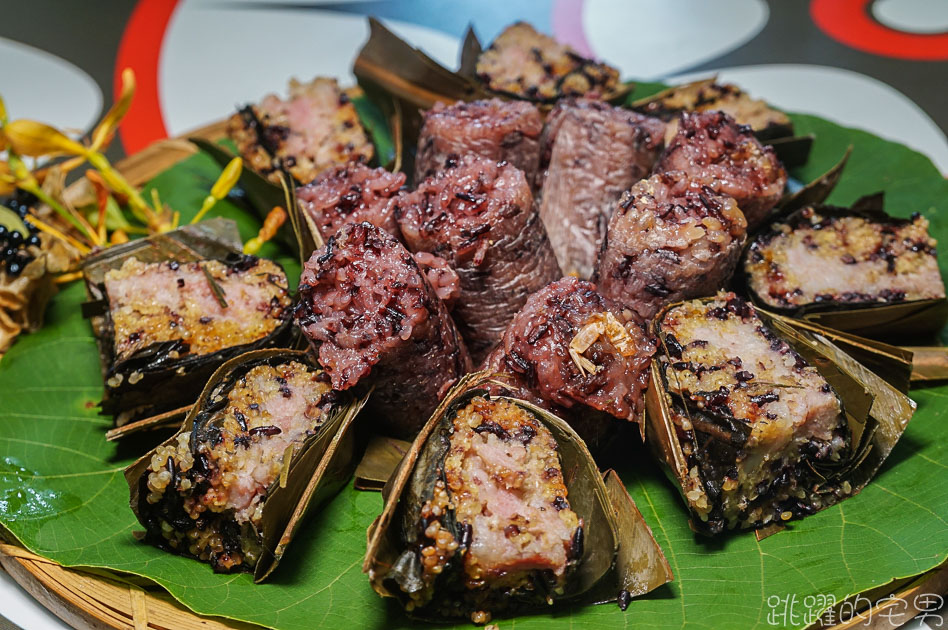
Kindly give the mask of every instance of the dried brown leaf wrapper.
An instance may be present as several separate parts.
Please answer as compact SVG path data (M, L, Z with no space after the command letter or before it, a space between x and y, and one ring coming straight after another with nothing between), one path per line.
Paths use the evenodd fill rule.
M297 198L295 182L284 174L281 179L286 207L289 209L290 224L300 256L300 263L301 267L306 263L315 251L323 247L327 240L321 232L313 217L303 209Z
M528 402L504 396L497 396L526 410L550 430L557 443L571 508L584 519L585 540L581 559L567 583L566 592L556 601L586 603L615 599L625 589L631 594L642 594L670 580L672 576L663 554L621 483L608 488L585 445L564 420ZM367 531L368 547L363 566L375 591L383 597L394 597L405 603L407 598L398 585L412 580L411 568L399 561L413 543L405 538L416 526L422 504L430 494L445 452L438 435L449 427L457 411L477 396L487 396L492 376L484 371L467 375L448 393L418 436L383 490L386 503L382 513ZM438 581L432 603L411 612L414 617L435 621L448 620L436 612L439 599ZM535 607L519 601L504 613L514 613ZM445 575L454 570L449 563ZM459 563L459 556L455 556L453 564Z
M911 380L919 380L915 374L916 360L912 349L888 344L877 340L860 337L855 335L819 325L811 321L795 319L770 312L758 306L757 310L802 332L820 335L834 344L885 380L901 393L908 393Z
M804 165L808 162L813 143L815 139L815 135L810 134L802 136L788 136L776 138L765 139L761 139L762 144L771 146L780 162L788 169L796 168Z
M315 433L293 451L287 468L286 483L276 480L267 491L260 526L256 533L264 551L254 570L254 582L264 581L277 566L308 512L327 501L346 485L356 466L364 446L354 421L367 397L356 398L346 393L338 393L339 399ZM277 365L293 361L303 363L314 369L319 367L311 355L304 351L269 349L252 351L227 361L212 376L178 432L161 445L166 447L175 443L179 434L187 431L200 432L215 416L214 407L221 393L233 386L234 382L253 367L263 364ZM145 482L154 449L124 470L130 493L130 505L140 522L148 528L148 520Z
M129 422L120 426L114 427L106 432L106 440L111 441L118 441L141 431L160 431L180 427L193 405L186 405L175 409L137 420Z
M411 448L410 442L376 434L370 438L364 454L355 472L354 487L359 490L374 491L381 491L405 455Z
M912 365L911 382L918 383L937 381L942 381L948 379L948 347L940 346L910 346L901 349L912 354Z
M811 310L804 309L799 315L803 319L825 327L832 328L865 337L893 339L903 341L925 337L942 329L948 319L948 300L942 298L881 305L871 305L864 308L841 308L833 311Z
M116 361L103 278L109 270L120 268L127 259L134 257L145 263L168 261L189 262L204 260L219 260L223 262L239 262L244 257L236 224L231 220L215 218L169 232L111 247L86 259L83 266L88 302L83 305L83 314L90 318L98 346L105 390L101 406L103 413L115 415L116 426L192 404L213 372L226 361L247 351L269 347L293 347L297 339L291 316L292 308L287 308L285 320L267 336L252 343L226 348L210 354L175 358L179 345L175 342L153 344L138 351L124 360ZM117 386L109 386L108 381L120 374L121 378ZM132 383L129 375L140 372L141 378ZM139 426L146 428L153 425L146 422Z
M821 492L822 504L811 508L819 511L857 493L871 480L903 433L916 408L915 403L892 385L859 362L817 331L806 330L783 318L758 310L758 315L767 327L785 341L824 377L834 389L849 427L852 450L849 459L836 465L831 473L824 475L813 471ZM683 499L693 515L691 526L697 533L712 534L684 493L690 469L694 464L685 453L673 415L673 406L683 404L667 389L661 369L661 356L653 358L650 388L646 393L647 417L646 439L654 455L663 463L670 478L680 489ZM663 319L668 311L682 303L675 303L668 306L653 319L653 329L658 337ZM763 527L765 536L775 533L772 528Z
M54 275L69 270L76 257L75 252L58 240L43 236L42 252L24 268L18 276L11 278L4 270L0 270L0 358L11 347L19 334L35 331L42 327L47 303L57 291Z
M798 210L810 205L821 204L826 200L838 183L850 156L852 151L852 146L850 146L839 162L832 167L825 173L799 190L781 199L774 211L771 222L787 216Z

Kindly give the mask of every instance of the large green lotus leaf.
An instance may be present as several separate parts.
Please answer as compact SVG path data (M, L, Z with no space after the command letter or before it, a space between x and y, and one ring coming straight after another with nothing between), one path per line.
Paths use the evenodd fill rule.
M74 283L53 300L44 330L21 338L0 363L0 520L10 535L31 550L66 565L102 568L147 577L195 611L280 628L306 630L316 627L406 627L411 624L395 606L376 597L360 571L366 528L381 509L381 495L346 489L302 529L272 582L254 586L249 575L216 575L204 564L165 553L138 542L121 469L138 453L130 446L107 443L103 437L110 420L97 416L95 406L102 392L96 350L87 322L80 317L81 287ZM614 605L559 610L500 623L521 628L696 628L802 626L831 599L838 600L897 578L919 574L943 562L948 552L948 420L945 416L947 386L914 391L919 411L876 480L858 496L801 521L760 542L748 533L708 541L691 534L678 493L640 448L632 448L620 473L667 555L676 580L632 604L624 614ZM948 193L945 181L926 158L902 146L808 116L794 116L799 131L817 134L812 161L794 175L804 181L826 170L853 143L855 153L832 201L845 202L884 188L889 207L899 215L919 210L931 218L935 235L948 240ZM196 156L162 174L153 182L169 205L182 210L196 208L218 171L204 156ZM252 236L258 225L236 205L223 203L220 213L238 219L243 237Z

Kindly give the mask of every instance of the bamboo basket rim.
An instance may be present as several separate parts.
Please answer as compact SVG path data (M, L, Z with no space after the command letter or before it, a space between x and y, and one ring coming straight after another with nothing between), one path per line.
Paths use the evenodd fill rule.
M176 600L161 587L147 579L122 574L105 569L95 572L90 569L67 567L31 552L18 544L5 543L0 537L0 566L39 603L72 627L84 630L169 630L181 628L189 630L254 630L264 627L227 618L198 615ZM226 119L194 130L181 136L157 141L142 150L119 161L116 166L133 185L139 185L199 151L187 138L197 137L216 142L226 136ZM846 622L833 626L812 625L808 630L853 630L857 628L893 628L885 614L896 601L889 601L887 605L874 605L892 595L907 601L931 586L940 594L948 592L948 560L937 567L912 578L893 581L870 592L873 599L865 592L859 595L874 604L866 611L861 611ZM917 610L899 623L905 623L921 611ZM82 185L82 178L71 186Z
M137 583L109 570L96 573L80 568L65 567L16 545L0 543L0 566L38 602L72 627L84 630L170 630L179 628L189 630L255 630L265 627L225 618L199 615L191 611L158 586L143 578L134 578ZM859 610L847 621L831 626L816 624L809 626L807 630L854 630L859 627L879 630L898 627L925 610L916 607L915 598L920 593L948 593L948 561L913 578L892 581L897 587L883 586L871 591L871 600L865 592L843 601L848 602L859 597L870 603L870 608ZM899 619L896 625L890 622L897 614ZM897 611L900 599L906 606Z

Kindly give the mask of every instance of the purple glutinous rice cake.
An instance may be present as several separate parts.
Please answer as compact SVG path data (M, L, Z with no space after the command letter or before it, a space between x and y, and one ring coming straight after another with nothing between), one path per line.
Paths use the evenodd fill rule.
M647 176L661 153L665 124L659 120L601 102L584 99L564 99L554 107L547 120L541 139L540 168L537 185L540 190L540 216L544 223L559 264L564 273L577 275L585 280L592 274L607 225L620 195L640 179Z
M335 389L346 390L364 382L374 387L367 408L383 430L401 437L412 437L428 419L446 386L470 370L470 357L438 291L446 287L434 287L415 259L393 236L368 223L346 225L316 251L304 266L300 282L300 305L297 312L297 322L315 350Z
M498 341L509 321L530 295L561 275L543 225L536 210L529 184L521 171L510 164L468 154L418 185L416 190L398 198L396 214L403 237L411 251L429 252L446 260L458 274L461 289L452 314L475 362L479 362Z
M648 384L648 371L655 345L642 320L633 312L603 297L592 283L567 276L551 283L531 296L509 324L501 341L485 361L481 369L503 375L502 380L516 396L545 408L567 421L592 449L600 450L615 433L617 420L638 422L644 407L644 391Z
M717 111L683 113L678 120L678 130L668 144L655 169L657 173L675 171L682 172L693 183L708 187L718 193L732 197L746 218L748 229L752 232L765 221L766 217L781 197L787 182L787 174L771 147L762 145L756 138L749 126L737 124L728 114Z
M340 228L349 223L368 222L384 230L395 237L400 238L398 226L394 216L394 198L406 183L406 176L402 173L392 173L382 168L372 168L360 160L332 167L307 184L296 189L301 208L312 219L324 240L334 235Z
M634 311L645 320L650 320L666 303L714 293L723 287L734 271L746 238L746 225L743 215L732 198L717 194L706 186L695 185L680 172L673 171L654 175L635 184L619 201L610 223L600 257L595 278L604 296Z
M418 138L414 180L416 184L443 169L448 160L455 160L469 153L496 161L506 161L523 172L531 186L535 179L539 162L539 140L543 125L542 115L535 105L522 101L508 101L495 98L470 102L460 102L447 106L439 102L431 109L423 113L423 124Z

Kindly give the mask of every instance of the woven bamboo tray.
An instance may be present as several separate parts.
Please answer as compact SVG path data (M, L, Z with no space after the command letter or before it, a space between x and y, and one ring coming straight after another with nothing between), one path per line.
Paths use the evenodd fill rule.
M198 616L175 601L157 586L133 577L93 573L77 569L66 568L14 545L0 543L0 564L19 584L45 607L74 628L85 630L159 630L184 629L223 630L227 629L254 630L257 626L224 619ZM847 622L832 626L814 625L812 630L853 630L860 628L871 630L889 630L900 627L921 611L916 605L916 596L925 593L943 594L948 592L948 563L917 577L902 580L861 595L861 602L873 602L872 607L866 606ZM507 624L500 620L501 627Z
M198 616L178 603L159 587L148 581L132 576L64 567L16 545L0 542L0 566L40 603L72 627L83 630L173 630L182 629L223 630L227 629L254 630L260 626L219 618ZM854 630L858 628L872 630L888 630L899 627L921 611L914 605L916 595L924 593L945 594L948 590L948 562L922 575L897 581L861 595L862 608L856 607L858 615L841 624L831 626L813 625L812 630ZM116 166L133 185L141 185L199 150L182 137L154 143L144 150L121 161ZM186 135L215 141L225 137L225 120L194 131ZM906 603L904 607L892 595ZM81 180L72 186L84 185ZM502 619L498 625L506 626Z

